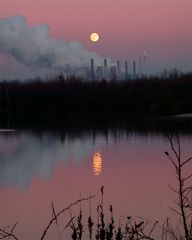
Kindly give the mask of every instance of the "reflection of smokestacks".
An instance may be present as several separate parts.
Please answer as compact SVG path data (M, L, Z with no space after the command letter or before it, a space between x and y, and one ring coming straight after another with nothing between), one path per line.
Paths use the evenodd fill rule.
M107 67L107 59L104 59L104 67Z
M125 80L129 79L128 78L128 64L126 60L125 62Z
M133 78L136 78L136 63L137 62L133 61Z
M91 80L94 80L94 60L95 59L91 58Z

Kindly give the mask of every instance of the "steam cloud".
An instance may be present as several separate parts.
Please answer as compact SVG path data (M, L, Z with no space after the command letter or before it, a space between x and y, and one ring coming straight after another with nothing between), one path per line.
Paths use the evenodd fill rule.
M0 53L11 54L15 59L24 64L31 67L42 68L49 68L53 65L55 70L64 71L75 71L82 68L86 67L90 65L90 58L94 58L96 64L102 64L104 59L95 53L91 52L86 49L77 41L67 42L64 40L58 40L53 38L50 34L48 25L46 24L39 25L35 27L30 27L27 25L27 21L25 17L21 16L13 16L5 19L0 19Z

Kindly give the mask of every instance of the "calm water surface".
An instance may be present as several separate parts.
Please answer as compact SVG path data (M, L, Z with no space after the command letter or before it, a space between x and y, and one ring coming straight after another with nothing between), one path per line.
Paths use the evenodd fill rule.
M109 131L107 133L97 132L91 132L79 135L71 134L64 134L57 132L44 131L42 132L17 130L13 132L0 132L0 226L14 225L18 220L18 224L15 233L20 239L30 240L35 239L39 239L44 229L52 215L51 208L52 200L57 211L78 199L81 192L81 197L86 197L92 194L96 194L96 198L92 199L92 214L94 215L96 211L96 206L100 198L100 187L104 185L104 198L106 213L110 203L114 208L115 219L119 221L120 216L129 216L141 217L153 221L157 220L161 223L165 217L175 215L169 210L169 206L173 205L174 193L170 191L168 185L176 186L173 168L164 154L166 150L170 152L170 147L168 141L164 135L160 133L153 133L147 132L142 134L137 132L123 130ZM188 134L181 134L182 151L183 157L192 156L192 135ZM58 238L58 229L53 227L48 234L46 239L54 239ZM66 212L60 222L60 232L69 220L69 212ZM89 208L89 203L82 203L83 212L86 214ZM62 234L64 240L70 234L70 230L65 230ZM77 207L72 209L72 215L78 215ZM86 225L87 219L84 220Z

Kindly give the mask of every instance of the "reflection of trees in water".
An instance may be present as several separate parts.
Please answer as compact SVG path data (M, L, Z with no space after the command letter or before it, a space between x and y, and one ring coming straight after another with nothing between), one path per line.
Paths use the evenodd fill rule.
M56 165L61 162L64 164L70 162L68 161L78 163L82 161L85 161L87 156L96 148L100 145L106 145L106 139L103 137L96 136L94 140L90 136L79 138L73 138L67 137L62 141L61 139L54 135L43 133L39 135L25 132L20 133L19 132L9 133L9 136L5 135L0 135L0 181L0 185L4 186L9 185L18 186L24 188L29 186L34 176L39 176L45 179L49 179L51 178Z
M164 120L155 120L147 118L136 119L134 118L130 118L126 125L110 124L108 125L104 122L99 125L91 125L88 121L79 126L71 124L62 126L61 128L55 124L55 128L45 129L29 129L21 131L17 130L14 132L0 133L0 185L14 185L22 187L28 186L35 175L47 179L51 178L55 165L59 162L65 163L69 161L73 161L77 162L85 160L89 153L94 152L102 146L109 145L113 142L117 142L123 138L128 140L134 136L142 136L151 139L152 137L161 138L164 129L172 129L172 133L179 131L183 136L191 134L191 121L189 120L179 119L178 121ZM102 156L98 155L97 162L98 174L102 167ZM87 128L85 127L85 123L87 123Z

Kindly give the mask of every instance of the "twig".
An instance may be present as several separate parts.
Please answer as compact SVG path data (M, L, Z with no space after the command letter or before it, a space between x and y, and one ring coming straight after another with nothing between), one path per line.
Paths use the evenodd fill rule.
M56 221L57 218L63 213L68 210L73 206L83 201L86 201L90 199L90 198L94 198L96 196L95 195L85 198L80 199L72 203L65 208L60 211L54 216L52 218L49 222L47 226L43 232L42 236L41 236L40 240L43 240L45 237L48 230L51 226L54 221Z

